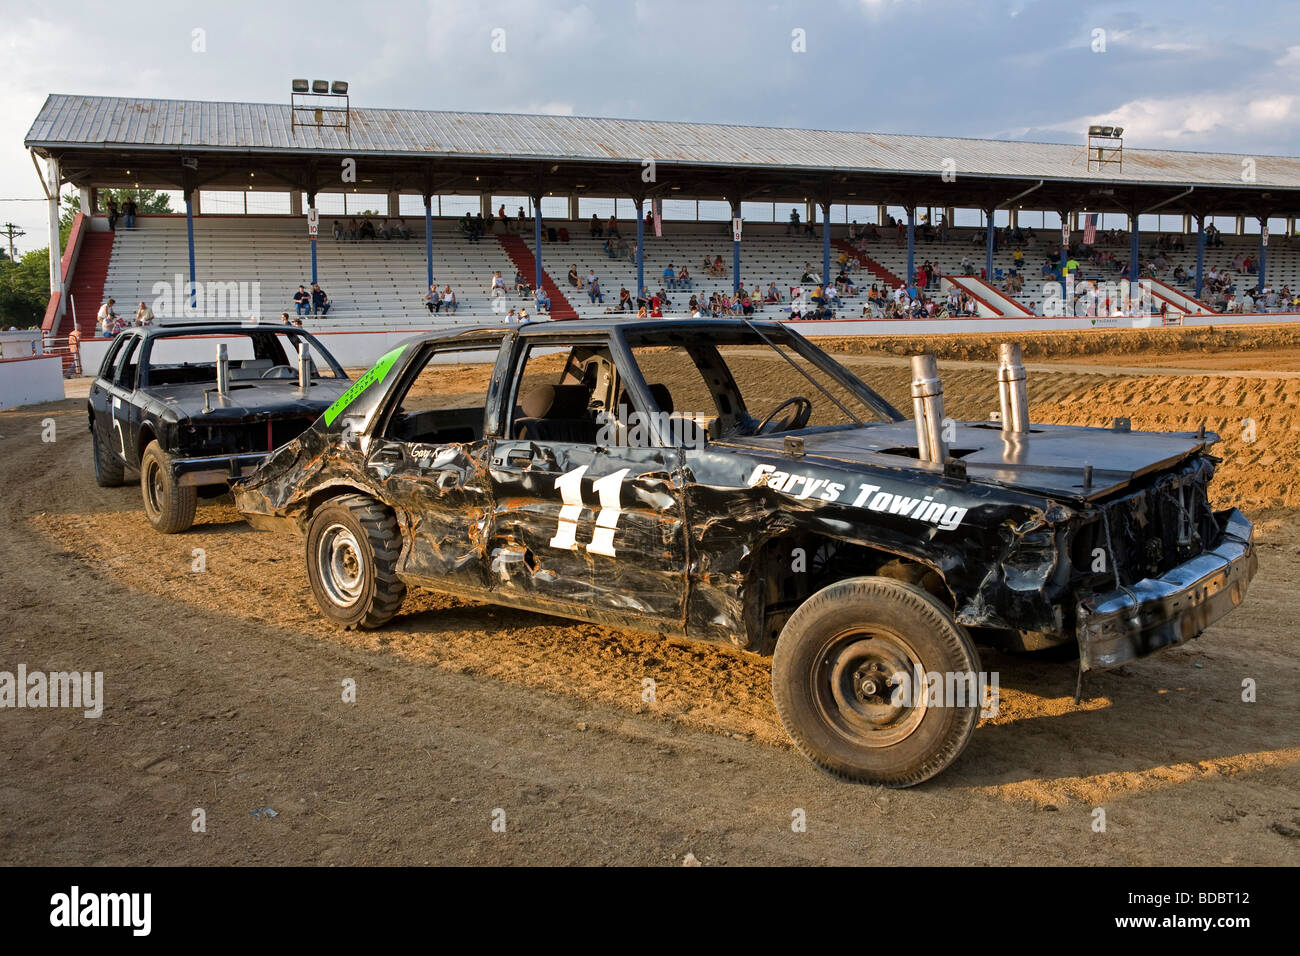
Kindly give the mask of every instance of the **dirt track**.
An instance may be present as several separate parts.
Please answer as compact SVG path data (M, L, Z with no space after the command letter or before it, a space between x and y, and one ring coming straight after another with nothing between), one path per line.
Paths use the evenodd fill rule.
M770 701L767 660L722 648L662 642L617 631L416 593L391 627L371 634L340 633L322 624L311 601L298 542L248 531L226 500L202 505L193 533L155 536L140 514L137 488L99 489L93 484L82 401L0 414L0 479L4 484L0 670L104 670L107 703L98 721L72 711L0 710L0 863L679 863L688 851L706 863L1300 863L1300 691L1294 582L1300 575L1300 482L1294 461L1300 381L1266 371L1298 360L1297 343L1237 339L1222 346L1257 357L1262 371L1246 377L1122 370L1114 364L1169 365L1170 351L1144 347L1109 356L1099 370L1031 374L1032 417L1041 421L1103 424L1127 414L1138 428L1192 429L1203 419L1226 438L1214 494L1260 518L1261 571L1244 606L1193 644L1085 681L1082 705L1073 706L1074 666L985 653L985 668L1001 672L1002 707L949 772L919 789L898 792L838 783L817 772L787 745ZM982 418L997 402L986 343L942 359L950 415ZM905 361L844 357L897 406L907 408ZM1061 343L1030 361L1089 362ZM189 829L195 807L207 810L207 834ZM793 809L807 810L807 833L791 832ZM357 681L357 703L341 702L341 681ZM1245 678L1258 683L1258 703L1240 701ZM44 418L57 421L57 442L40 441ZM1107 810L1107 833L1091 831L1095 807ZM645 677L657 682L657 703L640 700ZM506 810L507 833L490 829L495 807ZM191 572L194 548L206 551L207 571ZM272 820L249 816L266 805L281 814ZM1244 418L1256 421L1255 441L1245 441Z

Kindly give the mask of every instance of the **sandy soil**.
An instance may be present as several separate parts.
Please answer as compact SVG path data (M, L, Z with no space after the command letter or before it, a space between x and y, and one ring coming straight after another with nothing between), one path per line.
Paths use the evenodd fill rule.
M397 620L381 632L342 633L323 624L310 598L299 541L249 531L226 498L200 505L199 525L185 536L156 536L141 517L138 488L97 489L80 400L0 414L0 478L8 492L0 523L0 670L103 670L107 703L98 721L69 710L0 710L0 863L679 863L688 851L707 864L828 862L1185 864L1300 863L1300 690L1294 582L1300 574L1300 489L1294 461L1299 383L1288 376L1167 375L1110 363L1171 365L1153 346L1117 353L1101 371L1076 370L1091 341L1030 355L1067 368L1030 375L1031 413L1039 421L1106 424L1115 415L1131 415L1137 428L1193 429L1202 419L1225 436L1214 496L1259 517L1261 569L1244 606L1193 644L1084 681L1084 700L1073 706L1074 666L985 652L985 666L1001 673L1002 705L950 771L920 788L898 792L840 783L821 775L788 747L771 702L768 660L721 647L672 642L426 594L412 593ZM997 403L988 345L931 343L940 347L950 415L982 418ZM905 359L865 354L843 356L898 407L908 407ZM1235 351L1267 360L1300 362L1297 342L1238 339ZM773 399L789 394L779 371L758 358L743 375L769 383ZM479 369L447 370L446 387L476 383ZM206 810L207 833L191 832L193 809ZM807 833L790 830L796 807L808 813ZM1096 807L1106 809L1107 832L1092 832ZM1247 678L1258 685L1257 703L1240 700ZM40 440L44 420L56 421L57 442ZM357 683L357 703L341 701L346 678ZM641 700L646 677L658 685L654 704ZM496 808L506 811L506 833L492 832ZM195 549L203 549L207 571L194 572ZM249 814L265 805L279 812L273 820ZM1244 418L1257 422L1253 442L1242 433Z

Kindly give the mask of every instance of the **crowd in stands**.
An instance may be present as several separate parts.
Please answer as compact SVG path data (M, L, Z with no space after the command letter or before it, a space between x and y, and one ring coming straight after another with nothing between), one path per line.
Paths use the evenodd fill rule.
M332 221L332 235L335 240L358 241L365 239L375 240L408 239L412 238L412 233L401 218L385 218L377 224L369 215L363 215L360 219L352 216L345 226L338 218Z

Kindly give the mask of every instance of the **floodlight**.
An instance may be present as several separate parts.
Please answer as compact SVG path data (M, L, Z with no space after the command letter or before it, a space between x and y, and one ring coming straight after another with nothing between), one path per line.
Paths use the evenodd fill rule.
M312 92L315 94L329 94L329 82L322 80L314 80L312 83Z
M331 88L331 92L336 95L346 95L348 91L348 81L332 81Z
M1120 137L1123 135L1124 129L1123 127L1114 127L1113 132L1114 137Z
M307 79L292 79L292 91L295 93L307 93L309 89L309 84Z

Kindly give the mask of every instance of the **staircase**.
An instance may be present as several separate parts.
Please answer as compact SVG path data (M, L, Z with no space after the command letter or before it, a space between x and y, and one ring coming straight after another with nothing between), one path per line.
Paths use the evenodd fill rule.
M531 278L535 277L537 264L535 257L521 237L516 234L504 234L496 237L503 250L524 276ZM550 317L557 320L578 318L578 313L569 302L559 287L544 269L542 275L544 288L550 299Z
M891 291L901 285L905 285L904 280L864 253L856 249L848 240L832 238L832 246L848 254L851 259L856 259L878 280L885 284L885 287Z
M77 326L84 339L95 336L96 315L103 302L104 286L112 251L114 232L87 231L83 238L73 275L65 280L76 308ZM129 310L134 315L134 303L117 303L116 310L121 313ZM66 314L70 323L73 305L69 304Z

